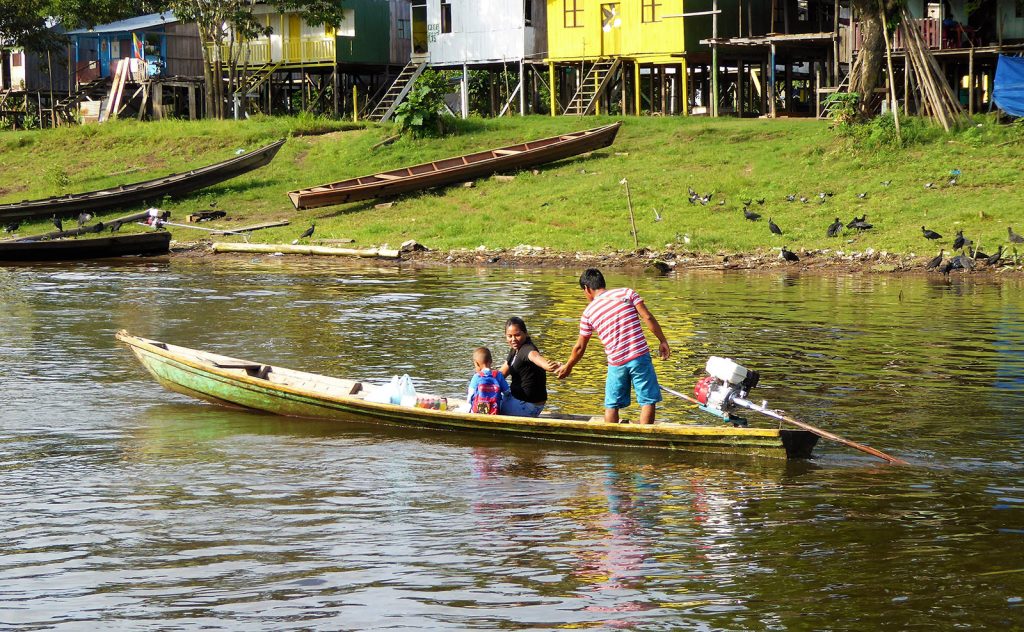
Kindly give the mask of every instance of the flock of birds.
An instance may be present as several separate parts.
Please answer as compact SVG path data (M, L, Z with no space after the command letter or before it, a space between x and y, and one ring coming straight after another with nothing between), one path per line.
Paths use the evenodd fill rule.
M976 261L984 261L987 266L997 266L1002 259L1005 251L1003 246L999 245L998 250L990 255L973 248L973 241L965 237L960 229L953 242L952 251L960 253L946 260L945 249L940 249L940 254L929 261L925 270L938 270L946 274L955 269L972 270L977 266ZM845 229L861 232L870 230L875 226L867 221L867 215L865 214L845 223L838 217L826 229L826 237L833 238L841 236ZM756 222L762 220L762 214L752 210L752 205L763 206L767 202L764 197L756 199L743 200L742 214L747 221ZM714 198L714 193L700 194L688 186L688 200L690 204L700 204L705 207ZM809 204L813 198L794 193L785 196L786 202ZM958 185L961 174L960 170L954 168L945 182L946 187L953 187ZM796 253L783 246L779 257L790 262L796 262L800 260ZM1013 244L1024 244L1024 236L1016 233L1012 227L1007 227L1009 242ZM781 236L784 230L769 216L767 224L770 233ZM941 234L922 226L922 233L926 240L938 240L943 238ZM835 194L830 191L823 191L816 194L817 204L823 204ZM935 189L940 187L934 180L923 184L925 189ZM867 199L870 193L866 191L855 194L858 199ZM892 180L886 180L880 183L884 188L892 185ZM661 221L662 217L655 209L655 221ZM720 199L717 206L725 206L725 199Z

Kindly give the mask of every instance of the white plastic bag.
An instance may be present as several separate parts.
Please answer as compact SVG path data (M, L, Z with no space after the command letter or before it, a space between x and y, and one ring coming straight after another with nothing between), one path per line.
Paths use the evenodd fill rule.
M402 404L403 398L410 397L415 401L416 391L409 375L404 374L399 378L394 378L393 383L394 390L392 393L392 399L391 403L396 404Z
M400 397L399 380L399 376L393 376L390 383L380 386L375 389L367 396L366 401L377 403L397 403L396 397Z

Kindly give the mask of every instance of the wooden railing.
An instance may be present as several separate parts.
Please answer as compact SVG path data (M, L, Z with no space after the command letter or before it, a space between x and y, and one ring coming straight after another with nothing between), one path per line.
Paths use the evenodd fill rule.
M271 48L269 40L252 40L236 45L236 51L238 54L238 60L240 64L248 62L249 65L259 65L271 62ZM221 45L220 50L221 59L225 62L229 59L232 52L227 45ZM207 60L213 60L212 47L207 47ZM241 46L241 50L237 49Z
M335 57L335 39L326 39L322 37L305 36L298 39L290 38L285 41L284 52L284 61L291 63L298 62L333 61Z
M914 20L925 44L930 49L940 49L950 47L947 41L944 47L941 19L933 18L925 18ZM863 48L863 36L859 20L853 23L853 46L855 52ZM893 50L903 50L903 41L901 30L897 29L893 44Z
M335 61L335 40L321 37L307 36L297 39L293 38L285 39L283 47L283 59L273 59L270 39L263 39L251 40L241 44L242 49L238 58L239 63L245 63L247 58L249 66L279 62L290 63ZM226 61L230 52L227 46L221 46L221 58ZM208 47L208 59L212 59L211 51Z

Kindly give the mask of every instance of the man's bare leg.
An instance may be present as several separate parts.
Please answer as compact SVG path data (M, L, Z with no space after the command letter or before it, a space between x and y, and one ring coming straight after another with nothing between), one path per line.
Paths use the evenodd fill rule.
M605 408L604 419L605 423L619 423L619 413L618 409L610 408Z
M656 406L655 404L651 404L642 406L639 419L636 423L643 424L653 424L654 422Z

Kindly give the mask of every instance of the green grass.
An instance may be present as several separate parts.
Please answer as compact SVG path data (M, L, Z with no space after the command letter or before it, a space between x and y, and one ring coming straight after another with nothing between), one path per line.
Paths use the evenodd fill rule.
M659 250L676 241L687 250L704 253L761 251L784 245L794 249L934 254L941 245L948 249L958 228L988 252L1007 239L1006 225L1024 232L1024 188L1020 187L1024 129L980 117L972 127L952 135L936 134L910 121L915 143L904 149L880 145L869 132L854 138L836 136L825 123L812 120L753 120L686 118L626 118L615 145L592 154L517 174L513 181L482 180L473 188L453 187L402 197L386 209L367 202L296 212L284 193L290 190L603 124L617 119L528 117L459 122L457 134L441 139L403 139L374 151L370 147L392 133L390 126L351 129L351 124L304 118L258 118L244 122L208 121L118 122L92 126L0 134L0 203L107 187L206 165L287 135L291 137L271 165L179 200L161 202L176 221L215 202L231 219L212 226L230 227L278 219L291 219L291 226L253 233L253 242L290 242L313 220L318 225L314 239L354 238L357 246L392 245L412 238L433 249L508 248L525 243L565 252L602 252L633 249L623 178L629 181L641 246ZM837 215L845 222L866 213L873 231L827 239L825 229ZM758 223L743 220L741 200L764 197L767 203L751 207L764 216ZM715 194L708 207L687 203L687 187ZM178 240L203 239L208 234L183 228L173 230ZM938 243L928 243L921 235L921 224L946 236ZM809 204L785 202L787 193L810 197ZM768 233L768 216L783 228L782 237ZM47 231L49 222L36 222L21 233ZM952 168L962 172L958 186L946 186ZM818 205L819 190L835 194ZM923 188L929 180L939 184L933 191ZM664 219L654 222L654 208Z

